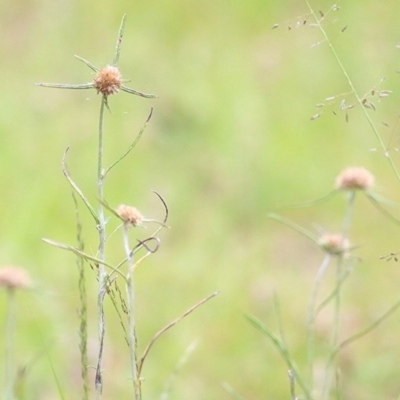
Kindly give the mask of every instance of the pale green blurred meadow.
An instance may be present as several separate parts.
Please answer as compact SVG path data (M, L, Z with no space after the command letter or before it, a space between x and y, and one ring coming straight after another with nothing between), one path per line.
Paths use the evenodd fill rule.
M61 157L69 145L68 165L72 177L94 202L96 194L96 164L97 126L100 97L93 91L62 90L34 87L35 82L85 83L92 79L91 70L72 56L76 54L100 67L112 62L118 29L123 13L128 14L119 67L132 88L160 96L153 101L122 93L108 99L113 113L105 115L106 163L114 161L130 145L154 106L153 117L137 149L110 174L105 189L109 204L133 203L149 218L163 218L163 208L151 190L157 190L169 204L171 229L161 232L162 248L136 271L136 290L139 349L143 349L153 334L200 299L217 290L221 293L162 337L154 347L144 367L143 399L157 399L183 352L195 341L198 345L176 379L170 399L231 399L221 385L228 382L247 400L290 398L286 367L271 344L245 320L244 313L252 313L273 329L277 326L272 303L274 291L279 296L287 339L300 365L304 364L305 319L310 290L323 253L310 241L266 216L281 205L317 199L331 191L336 175L347 166L359 165L368 168L376 177L376 191L397 202L400 185L359 107L336 116L328 110L314 122L315 105L327 98L350 90L327 44L311 45L323 39L318 30L307 25L295 28L296 17L309 13L303 0L105 1L1 0L0 39L2 88L0 98L1 169L0 264L14 264L28 269L35 282L35 291L19 293L17 319L17 364L31 363L26 378L26 400L59 398L51 363L67 399L80 399L77 270L73 256L42 243L43 237L75 245L75 219L70 187L61 173ZM341 9L326 17L326 28L339 55L361 95L376 87L394 91L370 113L385 142L396 148L399 135L399 50L395 47L400 40L399 1L354 0L340 3ZM400 249L399 228L387 220L363 197L358 198L350 238L357 247L354 254L360 260L344 291L343 338L370 324L398 299L400 279L399 264L382 261L378 257ZM342 382L345 399L395 399L400 393L398 374L400 314L396 315L375 331L345 350ZM132 398L127 351L117 317L109 306L105 353L104 399ZM339 196L328 202L311 208L278 211L311 231L318 225L329 231L341 230L345 201ZM91 364L96 364L96 286L94 274L88 268L91 313L89 351ZM86 251L96 250L96 231L82 206ZM115 236L108 256L119 261L123 246ZM316 10L328 10L333 1L312 1ZM3 312L5 296L0 292L0 308ZM399 158L393 150L393 161L399 166Z

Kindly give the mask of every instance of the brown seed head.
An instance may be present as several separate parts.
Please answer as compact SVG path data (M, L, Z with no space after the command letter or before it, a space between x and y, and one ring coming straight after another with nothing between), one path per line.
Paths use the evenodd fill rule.
M375 179L373 175L369 171L362 167L349 167L344 170L337 176L336 181L336 188L340 190L367 190L371 188L374 184Z
M26 271L22 269L13 267L4 267L0 269L0 287L15 288L27 288L31 283L30 277Z
M319 239L319 243L322 249L328 253L332 255L347 255L350 249L350 244L349 240L345 238L340 234L335 234L323 233Z
M140 212L134 207L121 204L116 211L119 216L124 222L125 224L135 226L141 225L144 219L144 218Z
M99 71L96 75L94 79L94 86L97 90L98 93L102 93L104 96L108 96L117 93L121 87L122 83L122 77L117 67L113 66L106 66Z

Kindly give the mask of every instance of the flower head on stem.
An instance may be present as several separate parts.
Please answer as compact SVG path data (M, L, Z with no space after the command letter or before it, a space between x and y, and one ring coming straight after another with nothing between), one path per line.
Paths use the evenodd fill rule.
M28 288L31 284L30 278L28 274L25 270L10 266L8 267L4 267L0 269L0 287L4 287L10 289L18 289L16 288L23 289Z
M319 237L318 243L323 250L327 253L333 256L341 256L345 257L349 255L350 243L348 239L341 234L336 234L324 233Z
M153 219L148 219L143 216L138 209L132 206L122 204L118 206L117 211L113 211L116 216L120 218L127 227L130 226L134 227L139 226L143 226L143 222L153 222L158 224L162 227L166 227L165 222L161 222Z
M116 212L117 214L126 225L130 225L134 227L137 226L141 226L144 220L144 218L140 212L134 207L122 204L117 208Z
M336 188L340 190L363 190L367 191L373 187L375 180L374 176L366 169L362 167L350 167L345 169L337 176L336 181Z
M126 15L124 15L122 21L117 42L116 50L113 62L112 64L102 68L98 68L88 61L80 57L75 55L77 59L85 63L89 68L93 70L96 74L92 82L80 84L45 83L37 83L36 86L66 89L96 89L98 93L102 93L106 106L108 96L117 93L121 90L126 92L132 94L147 98L153 98L157 97L156 95L143 93L130 88L123 84L126 80L122 79L122 75L119 70L117 64L119 59L121 43L126 19Z
M97 191L99 201L97 214L90 205L83 193L69 177L68 173L64 169L64 173L76 192L77 192L88 208L95 220L99 236L99 243L97 256L98 260L98 316L99 350L95 377L96 399L101 399L103 385L102 372L103 347L104 343L105 331L104 300L107 289L108 275L105 270L106 262L105 252L106 238L106 222L104 214L104 206L101 200L104 198L104 190L105 172L103 164L103 154L104 150L103 133L104 107L109 110L108 103L108 96L118 93L120 90L146 98L153 98L157 96L140 92L125 86L118 65L123 34L125 25L126 15L124 15L119 30L114 58L111 64L100 69L81 57L74 56L79 60L85 63L96 74L92 82L80 84L38 83L38 86L66 89L94 89L102 95L100 107L98 131ZM140 399L140 396L136 396L136 400Z

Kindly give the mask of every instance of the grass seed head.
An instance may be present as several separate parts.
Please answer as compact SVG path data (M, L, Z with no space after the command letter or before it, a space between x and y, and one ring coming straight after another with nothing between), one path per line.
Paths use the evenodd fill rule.
M340 190L366 190L371 189L374 184L375 179L373 175L369 171L362 167L349 167L344 170L337 176L336 181L336 188Z
M116 66L106 66L98 71L94 79L94 86L98 93L102 93L106 97L110 95L115 94L118 92L122 85L122 78L121 74L119 70Z

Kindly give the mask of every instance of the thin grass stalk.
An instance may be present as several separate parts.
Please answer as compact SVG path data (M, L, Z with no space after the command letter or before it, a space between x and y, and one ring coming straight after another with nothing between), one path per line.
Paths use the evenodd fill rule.
M295 388L295 383L296 379L300 381L300 385L306 393L309 393L309 388L313 389L309 381L307 389L306 384L302 380L294 366L295 366L295 361L293 360L289 366L288 373L290 386L291 394L294 394ZM286 344L285 334L282 322L279 299L276 293L274 293L274 306L275 314L277 318L279 333L281 343L284 348L288 349L287 342ZM288 357L290 356L288 351L287 353Z
M337 292L341 287L342 286L349 275L351 271L350 272L349 266L346 271L345 271L340 279L340 284L335 287L332 291L317 307L314 314L314 318L316 318L319 313L330 301L336 296Z
M335 287L336 291L335 300L334 323L333 327L332 344L332 348L335 348L337 346L340 328L341 300L341 284L343 272L342 272L344 252L342 252L337 258L336 278ZM350 228L352 224L354 209L355 196L355 192L355 190L348 191L348 202L344 220L343 225L341 248L344 248L344 244L348 237Z
M81 372L83 391L83 400L88 400L89 396L88 360L87 351L87 339L88 335L87 328L87 305L86 284L84 262L84 258L80 256L77 256L76 261L79 275L78 282L78 286L80 301L79 320L80 318L79 337L80 341L79 345L81 358ZM82 236L82 227L79 215L78 203L75 195L73 191L72 196L74 201L76 213L77 231L77 241L79 250L84 251L84 244Z
M61 400L66 400L66 396L64 394L61 383L56 371L55 365L51 357L50 352L48 347L46 347L46 353L50 366L53 378L57 387L58 395L60 399ZM42 341L44 341L44 340L42 332L40 332L42 337ZM40 330L40 325L39 327L39 332Z
M227 383L223 383L222 386L227 392L228 393L231 395L234 400L247 400L237 392L232 386Z
M295 389L296 378L295 374L293 370L288 370L288 374L290 387L290 392L291 400L299 400L297 396L296 395L296 387Z
M14 354L14 346L15 324L15 292L14 288L7 288L6 291L7 298L6 307L6 315L5 338L5 400L14 400L14 364L13 360Z
M332 366L333 365L338 354L342 349L357 340L366 335L376 328L383 322L391 316L400 306L400 299L386 312L369 326L363 330L353 335L347 339L341 342L331 353L328 360L328 365Z
M341 291L340 278L342 274L342 257L338 257L336 265L336 279L335 288L337 288L336 293L334 299L335 299L334 304L334 315L332 335L332 347L334 348L337 344L340 330L341 320Z
M366 108L362 102L362 98L358 93L348 73L329 38L329 37L322 25L320 19L311 5L309 0L305 0L308 7L319 29L330 48L334 57L347 81L350 88L362 110L366 119L379 143L380 146L383 151L386 158L388 159L389 163L397 178L400 182L400 174L395 165L393 160L390 156L389 152L383 140L371 118Z
M339 334L340 330L341 320L341 285L340 280L342 268L342 257L338 257L337 261L336 274L336 283L334 301L334 311L332 331L331 348L330 354L327 362L325 367L324 380L322 390L322 400L328 400L331 387L333 367L334 367L332 355L335 351L338 341Z
M120 266L127 260L125 260L119 265L115 267L109 264L104 261L102 261L98 258L90 255L73 246L68 245L50 240L51 239L42 238L43 241L60 249L70 251L79 256L80 256L86 260L94 262L96 266L102 263L106 267L116 274L118 274L126 282L126 276L121 272L119 270Z
M400 299L393 306L370 325L363 330L355 334L341 342L332 353L331 358L332 362L340 350L357 340L366 335L378 327L382 323L386 320L395 312L399 309L400 305Z
M163 334L182 320L198 308L219 294L218 290L217 292L212 293L195 304L186 311L180 316L169 323L156 333L152 338L143 352L140 360L138 366L138 373L140 377L143 367L144 363L150 350L154 344Z
M128 325L128 338L130 359L131 371L134 389L135 400L141 400L141 383L138 371L137 362L137 343L135 321L135 314L134 281L133 279L134 275L134 257L129 245L128 231L129 225L124 222L123 229L123 243L125 252L127 259L128 272L127 275L128 317L129 324Z
M197 347L197 342L194 342L189 345L186 349L183 355L179 360L170 376L169 377L165 385L165 387L160 397L160 400L168 400L172 391L173 385L176 379L191 355ZM243 397L242 400L244 400Z
M327 400L329 395L331 385L333 364L331 361L332 355L335 351L338 345L341 320L341 289L342 285L343 269L345 253L343 251L337 258L335 288L334 307L333 326L332 331L331 350L329 358L325 368L325 373L322 394L322 399ZM355 190L351 190L347 192L348 196L348 202L343 224L342 239L341 248L344 248L344 244L347 239L353 218L355 198Z
M313 388L313 373L314 351L314 328L315 322L317 315L318 310L316 305L317 301L317 296L321 286L323 278L328 267L332 259L332 254L327 253L324 258L317 272L315 282L313 286L310 300L308 309L307 326L307 362L309 370L309 375L310 387Z
M80 323L79 333L80 341L80 346L79 344L81 359L81 372L83 391L83 400L89 400L89 389L88 366L87 343L88 332L87 334L87 305L86 288L85 273L82 258L79 262L79 282L78 282L80 297L80 309L79 313Z
M95 383L96 391L96 399L101 399L102 388L103 384L102 379L102 358L105 330L104 307L104 302L106 278L105 265L105 246L106 236L105 227L104 208L102 202L100 200L98 206L98 214L99 226L98 224L99 240L98 257L100 261L98 265L98 324L99 346L98 362L97 363ZM98 146L97 184L98 194L98 199L103 199L104 195L103 153L103 132L104 110L107 100L105 96L102 97L99 117Z
M332 345L334 349L337 346L340 328L341 301L341 284L343 272L342 272L344 252L337 257L336 280L335 287L336 291L335 300L335 310L333 331L332 340ZM344 243L347 239L352 222L354 210L355 190L350 190L352 191L348 191L348 203L343 225L342 239L341 248L344 248Z
M289 370L296 376L297 382L303 391L306 400L312 400L313 398L309 389L305 382L300 375L296 366L294 360L291 355L283 340L276 335L260 321L256 318L249 314L245 314L245 316L251 324L268 338L273 344L276 348L287 365Z

